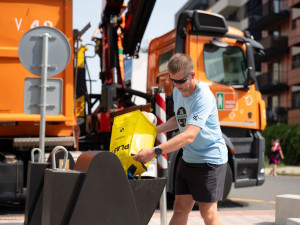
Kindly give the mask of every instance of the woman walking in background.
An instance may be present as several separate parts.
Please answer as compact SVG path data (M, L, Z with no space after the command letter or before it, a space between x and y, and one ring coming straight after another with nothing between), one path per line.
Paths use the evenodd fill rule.
M280 162L280 157L283 161L284 157L280 144L280 142L279 138L274 138L272 142L271 151L269 157L269 162L270 164L274 164L272 169L270 173L270 175L277 176L276 170L278 165Z

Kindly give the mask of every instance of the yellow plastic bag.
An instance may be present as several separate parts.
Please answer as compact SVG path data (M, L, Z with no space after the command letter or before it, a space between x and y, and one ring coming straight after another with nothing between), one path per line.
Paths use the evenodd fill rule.
M115 117L114 122L112 128L111 140L110 145L110 151L116 154L120 160L127 176L129 173L134 176L140 176L144 172L148 170L149 163L144 164L136 161L133 158L134 155L138 153L141 149L146 148L150 148L154 146L156 135L156 126L150 122L142 112L138 110L131 112L121 115Z

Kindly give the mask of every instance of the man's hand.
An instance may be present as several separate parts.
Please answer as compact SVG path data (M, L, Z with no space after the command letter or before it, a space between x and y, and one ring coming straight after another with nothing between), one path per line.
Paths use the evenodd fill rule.
M154 148L147 148L143 149L137 154L133 157L134 160L144 163L144 164L150 161L156 156Z

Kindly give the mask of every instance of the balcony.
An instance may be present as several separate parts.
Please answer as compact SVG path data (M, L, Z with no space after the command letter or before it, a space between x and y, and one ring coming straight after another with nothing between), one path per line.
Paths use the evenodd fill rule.
M224 16L226 19L228 23L228 25L237 28L241 30L244 30L248 28L248 18L238 18L239 11L244 9L241 8L248 3L247 2L250 0L238 0L240 1L232 0L209 0L209 4L210 8L209 9L214 13L220 14Z
M270 72L262 74L256 77L257 79L259 90L260 90L262 94L266 94L275 93L281 92L288 89L287 80L287 72L279 71L275 72L278 73L276 74L280 73L280 79L274 79L274 77L276 77L274 72Z
M286 0L270 0L270 1L264 4L259 6L249 13L249 29L266 30L270 28L277 27L283 22L288 19L289 19L289 14L288 1Z
M229 26L235 27L236 28L240 30L246 30L248 27L249 21L248 23L249 19L250 18L246 18L240 21L232 20L227 20Z
M299 47L300 43L300 18L298 18L293 21L293 23L292 28L289 33L288 40L288 44L289 46L298 45Z
M288 0L288 4L289 8L296 7L300 7L300 0Z
M212 11L212 12L223 15L224 17L228 17L248 2L248 0L238 0L240 1L232 0L223 0L221 1L217 1L213 4L212 4L210 8Z
M265 38L264 38L259 41L264 47L264 49L265 55L257 55L255 56L255 60L262 62L264 62L269 61L284 55L285 54L289 53L288 42L288 37L284 36L269 36Z

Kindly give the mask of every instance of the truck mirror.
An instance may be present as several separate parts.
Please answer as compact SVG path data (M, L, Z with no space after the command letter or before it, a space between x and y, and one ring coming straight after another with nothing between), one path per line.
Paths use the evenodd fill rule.
M193 29L197 31L212 32L222 34L224 34L228 32L228 27L227 22L223 16L219 14L208 12L201 10L195 10L193 14Z
M255 69L254 55L252 46L251 45L249 42L246 42L246 58L248 70L248 84L252 84L256 82Z
M228 44L226 42L222 42L220 39L216 38L214 38L214 39L210 41L210 44L206 44L205 46L205 50L208 52L212 52L211 53L215 52L220 48L224 48L228 47Z
M214 39L210 41L211 44L218 47L223 47L224 48L228 47L228 43L222 41L218 38L214 38Z

